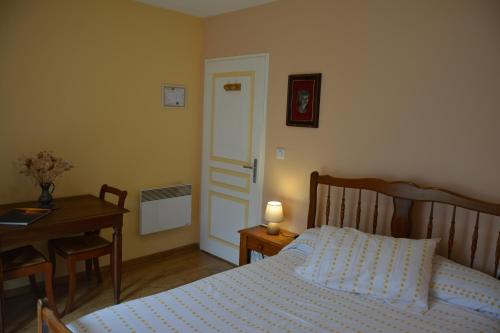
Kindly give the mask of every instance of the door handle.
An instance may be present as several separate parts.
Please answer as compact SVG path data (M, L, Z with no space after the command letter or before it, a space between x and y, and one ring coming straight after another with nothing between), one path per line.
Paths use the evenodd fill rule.
M242 167L247 169L251 169L253 174L252 176L253 180L253 183L256 183L257 175L257 168L258 162L257 158L254 158L253 163L253 165L243 165Z

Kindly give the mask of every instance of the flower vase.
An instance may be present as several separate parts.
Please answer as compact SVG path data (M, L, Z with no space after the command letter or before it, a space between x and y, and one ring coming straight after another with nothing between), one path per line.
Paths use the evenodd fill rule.
M49 182L51 183L41 183L40 185L41 189L41 193L38 200L40 208L53 208L52 200L53 200L52 194L55 188L55 186L53 182Z

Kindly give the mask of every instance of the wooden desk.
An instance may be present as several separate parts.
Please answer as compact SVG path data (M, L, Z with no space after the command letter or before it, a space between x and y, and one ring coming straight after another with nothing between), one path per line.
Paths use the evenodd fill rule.
M123 222L123 214L129 211L102 200L92 195L77 196L55 199L56 208L52 213L28 226L24 227L0 226L0 249L4 250L7 247L15 247L62 236L82 233L107 228L113 228L113 248L111 258L111 268L113 279L115 304L120 303L121 275L122 251L122 237L121 233ZM36 207L37 202L26 202L0 205L0 214L17 207ZM0 260L0 311L4 312L3 277L1 257ZM0 323L0 332L3 331L3 323Z

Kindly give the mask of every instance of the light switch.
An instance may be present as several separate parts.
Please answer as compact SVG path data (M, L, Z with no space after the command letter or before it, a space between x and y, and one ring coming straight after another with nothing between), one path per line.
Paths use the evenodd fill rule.
M276 159L284 160L285 158L285 148L279 147L277 148L276 149Z

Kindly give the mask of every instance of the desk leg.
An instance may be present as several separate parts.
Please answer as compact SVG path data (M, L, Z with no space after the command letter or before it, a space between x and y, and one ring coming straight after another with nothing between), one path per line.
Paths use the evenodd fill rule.
M3 279L3 263L1 257L0 258L0 333L3 333L5 328L5 313L4 298Z
M112 275L114 290L114 303L116 304L120 303L121 278L122 258L122 220L117 224L113 227L114 232L113 233L113 238L112 261Z

